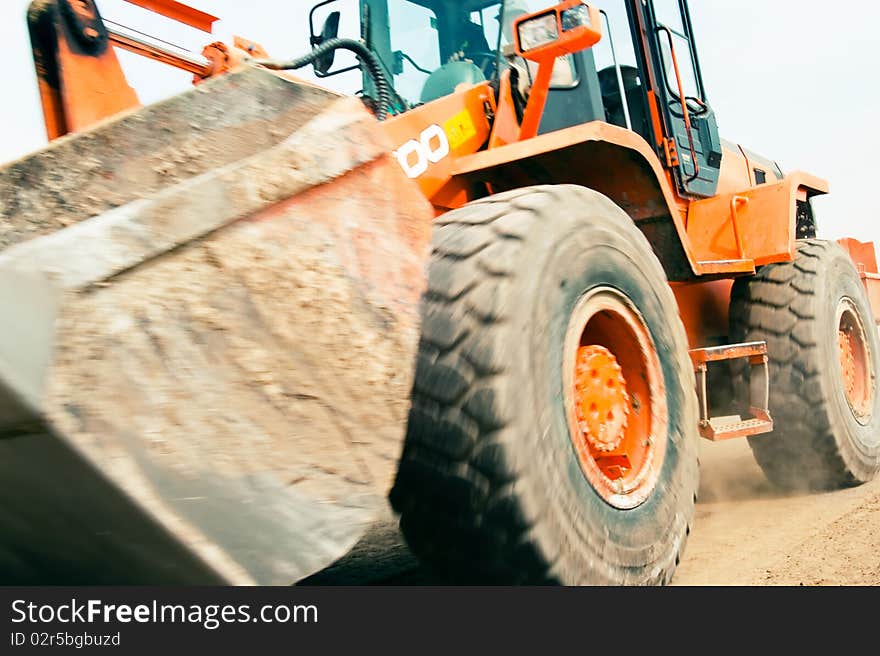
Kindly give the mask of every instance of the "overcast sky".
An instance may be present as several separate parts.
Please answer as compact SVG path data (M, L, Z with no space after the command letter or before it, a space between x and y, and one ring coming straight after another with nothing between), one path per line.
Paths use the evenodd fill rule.
M830 180L832 195L816 203L821 237L850 236L880 242L880 207L870 196L880 183L878 111L880 80L873 66L877 58L880 3L861 0L842 0L832 3L816 0L691 0L691 10L709 101L717 113L722 136L779 161L785 170L805 170ZM226 40L235 33L264 44L273 56L299 55L308 48L306 19L313 2L296 0L190 0L190 4L222 18L213 37L149 16L119 0L98 0L105 15L196 50L215 38ZM2 74L4 100L0 107L0 163L22 156L46 143L25 21L28 0L0 0L0 36L6 59ZM187 87L189 76L123 52L123 63L143 102L154 101Z

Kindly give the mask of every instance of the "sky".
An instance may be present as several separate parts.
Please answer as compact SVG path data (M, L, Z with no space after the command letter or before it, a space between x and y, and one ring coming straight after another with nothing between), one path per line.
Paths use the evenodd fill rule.
M814 201L821 238L849 237L880 242L880 210L870 191L880 183L880 132L876 119L880 113L880 82L873 64L877 57L880 3L857 0L840 0L834 3L816 0L690 0L691 12L708 100L716 112L722 136L779 162L785 171L804 170L829 180L832 194ZM229 41L235 33L260 43L275 57L293 57L308 50L307 16L313 0L190 0L189 4L222 18L211 36L153 16L118 0L97 1L105 16L197 51L213 40ZM22 156L46 143L24 14L30 0L0 0L0 39L7 59L0 76L6 101L0 105L0 164ZM122 52L123 65L143 103L150 103L187 88L191 76Z

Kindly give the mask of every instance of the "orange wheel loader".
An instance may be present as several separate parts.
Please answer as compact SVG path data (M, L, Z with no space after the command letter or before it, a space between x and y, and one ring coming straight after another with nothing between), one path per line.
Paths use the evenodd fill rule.
M93 0L36 0L28 15L50 146L0 169L0 477L6 502L0 517L0 571L15 582L291 584L325 567L349 550L389 498L409 548L426 566L451 583L659 585L671 581L692 527L698 483L698 440L746 439L770 481L784 488L824 490L865 483L880 470L879 342L880 280L873 243L818 240L811 198L829 192L826 182L723 140L703 81L687 0L504 0L324 0L302 14L311 27L310 53L293 60L272 59L260 45L240 37L193 54L103 19ZM119 47L193 73L193 90L143 108L116 59ZM209 34L215 17L173 0L128 0ZM351 98L328 90L354 78L361 90ZM340 22L359 22L357 38L339 38ZM322 84L296 77L310 65Z

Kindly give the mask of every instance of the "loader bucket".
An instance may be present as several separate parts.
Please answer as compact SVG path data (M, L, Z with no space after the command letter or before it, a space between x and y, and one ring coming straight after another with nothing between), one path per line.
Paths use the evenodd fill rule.
M351 548L383 507L402 445L418 337L418 313L433 210L392 158L377 123L360 102L251 67L201 85L180 96L113 119L0 169L0 541L0 582L11 584L290 584L327 566Z

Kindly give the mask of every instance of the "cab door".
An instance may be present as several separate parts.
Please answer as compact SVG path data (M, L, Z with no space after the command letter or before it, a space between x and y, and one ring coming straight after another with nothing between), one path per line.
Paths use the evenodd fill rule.
M681 193L686 196L701 197L713 196L717 189L722 157L722 147L715 115L708 102L703 84L686 0L642 0L640 9L656 82L656 90L665 134L664 147L667 164L672 168Z

